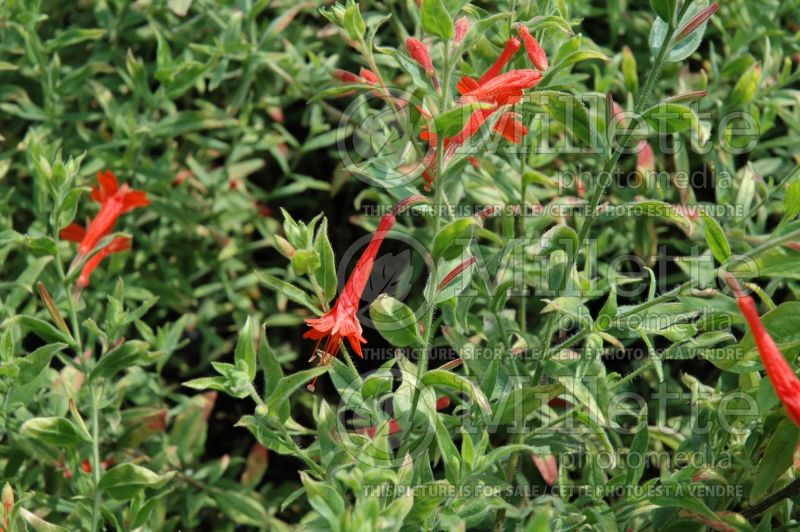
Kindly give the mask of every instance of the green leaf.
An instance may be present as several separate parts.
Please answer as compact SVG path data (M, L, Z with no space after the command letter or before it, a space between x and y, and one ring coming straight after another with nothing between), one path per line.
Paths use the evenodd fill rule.
M107 471L100 480L98 487L113 498L117 500L130 500L146 488L159 488L163 486L174 476L173 472L160 475L146 468L130 463L124 463L116 466Z
M458 219L448 224L435 235L431 253L434 260L441 258L448 260L452 260L461 255L466 247L468 247L471 242L475 226L480 225L480 221L474 217L467 217Z
M762 78L762 70L760 64L756 64L751 67L742 75L739 78L731 93L730 97L727 102L730 107L735 108L741 108L752 102L756 95Z
M309 503L328 524L330 530L339 530L342 517L345 512L345 502L341 495L329 484L312 479L309 475L304 472L300 472L301 480L306 490Z
M236 489L212 489L210 493L216 504L219 509L234 522L240 525L262 528L269 520L269 516L257 494L252 492L243 492Z
M504 424L509 424L516 421L523 422L526 417L532 414L542 406L565 391L564 386L557 383L514 389L509 393L499 399L493 410L493 423Z
M366 27L357 2L350 0L347 5L342 22L345 29L351 39L357 41L364 38L366 31Z
M697 123L697 118L692 109L685 105L674 103L661 103L650 108L643 113L643 118L655 129L658 134L662 134L677 133L690 128Z
M226 382L226 378L222 376L214 376L212 377L203 377L190 380L183 383L183 386L198 390L203 390L210 389L220 391L227 391Z
M62 527L51 523L41 518L32 512L22 507L19 507L19 514L27 524L36 532L68 532L68 529ZM10 530L17 530L18 528L15 526ZM18 530L22 530L25 528L23 527Z
M783 221L788 222L792 220L800 214L800 179L795 179L789 186L784 197L784 210Z
M569 256L576 256L578 245L578 236L574 229L566 225L556 225L545 232L531 251L534 256L543 257L549 255L557 250L562 250Z
M454 26L453 21L445 7L442 0L422 0L421 19L423 28L427 33L435 35L446 41L452 39L454 35Z
M719 224L714 218L703 212L702 215L705 222L705 235L706 241L714 257L720 264L724 264L731 255L731 249L723 230Z
M602 146L603 142L589 116L588 110L582 101L571 93L546 90L531 91L526 96L526 100L542 108L545 112L567 128L574 136L587 146L593 147Z
M476 102L470 102L463 105L460 105L434 118L434 132L438 135L445 137L452 137L461 131L472 115L476 110L491 108L491 104Z
M791 357L800 352L800 302L794 301L787 301L762 315L762 323L779 348L786 357ZM747 357L756 357L756 348L752 333L749 329L737 347Z
M294 391L314 378L327 372L329 367L318 367L304 370L281 378L276 385L275 389L266 401L270 411L278 408L280 404L288 399Z
M271 275L256 273L257 276L261 282L271 289L286 296L289 299L304 306L319 315L323 313L317 308L313 301L304 291L297 287L278 278Z
M137 365L155 362L155 358L148 357L149 344L145 342L137 340L131 340L113 349L100 358L98 362L90 372L90 379L94 379L99 377L106 378L110 378L118 372L124 369Z
M460 392L466 392L470 397L478 406L484 414L488 415L491 411L490 405L486 397L477 385L470 380L464 377L445 370L434 369L427 372L421 379L422 383L429 386L438 385L448 387Z
M670 221L687 230L691 228L691 224L690 220L676 209L674 205L662 201L654 200L642 200L609 207L599 214L599 218L608 219L623 216L635 219L642 216L653 217L659 217Z
M240 362L246 367L250 381L254 381L257 370L257 364L256 343L258 332L258 327L254 319L249 315L245 324L239 335L234 354L234 361L237 366Z
M436 416L434 419L437 442L440 451L444 462L445 474L446 479L453 485L458 485L460 476L461 467L461 463L459 452L452 439L440 416Z
M651 0L651 6L661 20L671 24L675 16L675 12L677 1L675 0Z
M630 466L626 474L626 485L635 486L639 484L644 468L647 464L648 460L647 453L649 442L648 417L647 408L645 404L640 415L640 426L633 439L628 456L626 459Z
M708 21L706 21L685 38L676 43L667 43L672 45L665 57L665 62L677 62L687 58L690 55L698 48L702 41ZM649 36L648 40L651 52L654 56L658 55L661 48L664 44L669 27L668 22L659 17L654 20ZM709 4L706 0L694 2L687 10L683 17L674 26L678 28L682 28Z
M768 443L757 469L750 495L751 504L759 501L792 464L794 452L800 435L800 429L790 419L786 418L777 426Z
M9 319L2 323L2 328L6 327L10 324L16 323L32 332L42 340L49 343L65 343L71 346L75 343L73 339L51 324L39 318L27 315L19 315Z
M320 266L315 272L316 280L322 289L326 303L328 303L335 297L337 289L337 278L334 254L333 249L328 237L328 223L326 218L323 218L314 240L314 248L319 256L320 260Z
M36 350L23 359L18 360L19 371L17 375L17 383L23 385L32 381L47 367L48 367L53 356L68 346L64 343L57 343L44 346Z
M20 428L20 433L24 436L60 447L73 447L78 445L91 443L91 436L68 419L63 417L40 417L27 420Z
M417 324L417 320L412 310L400 301L386 294L382 294L370 305L370 318L380 334L391 344L396 347L421 346L423 342Z
M637 65L635 57L628 46L623 47L623 56L621 66L625 87L631 94L638 94L639 88L639 83Z

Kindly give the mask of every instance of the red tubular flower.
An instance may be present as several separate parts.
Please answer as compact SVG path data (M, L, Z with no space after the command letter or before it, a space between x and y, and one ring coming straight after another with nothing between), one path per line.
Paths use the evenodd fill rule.
M96 253L85 263L77 280L76 285L81 289L89 285L91 274L108 255L130 249L131 240L127 237L118 236L114 238L109 244ZM82 226L73 223L61 231L60 235L63 239L75 242L80 243L85 239L86 231Z
M523 42L528 56L533 66L538 69L544 71L549 67L548 59L544 50L530 33L527 27L523 25L518 25L518 32Z
M463 78L459 83L459 88L468 89L462 94L462 98L465 102L474 101L481 101L503 105L516 103L522 96L522 91L534 87L542 78L541 72L530 69L520 69L507 72L491 79L484 83L479 83L469 78Z
M454 38L454 42L455 46L458 46L466 35L469 30L470 26L469 20L463 16L455 21Z
M507 40L503 50L495 62L481 77L478 81L479 84L482 84L489 80L498 76L505 66L513 57L519 49L521 45L519 40L513 37Z
M99 187L93 187L91 197L101 204L101 209L86 229L84 237L80 241L76 260L81 260L91 252L104 237L111 233L118 219L121 215L139 207L148 206L149 202L145 192L130 189L126 183L119 187L116 175L109 171L97 173Z
M517 119L518 115L516 113L508 112L503 112L494 127L494 130L502 135L508 140L513 143L521 143L523 138L528 132L528 128Z
M763 364L777 395L783 404L789 417L796 425L800 426L800 383L793 369L781 352L761 321L755 301L743 292L737 281L731 276L726 279L733 290L737 300L737 304L751 331Z
M360 304L361 296L370 276L377 254L384 239L395 223L397 214L409 206L425 200L423 196L410 196L400 202L389 212L383 216L376 231L367 247L357 262L344 287L330 311L321 317L304 320L312 328L304 334L304 338L317 340L316 352L323 339L327 338L320 361L320 366L335 357L343 340L347 339L354 352L363 358L361 343L367 343L362 334L362 330L357 314ZM310 391L314 389L314 381L309 386Z

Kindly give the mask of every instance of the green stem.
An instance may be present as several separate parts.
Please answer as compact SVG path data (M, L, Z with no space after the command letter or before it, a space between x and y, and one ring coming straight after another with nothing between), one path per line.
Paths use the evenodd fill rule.
M573 254L569 256L563 278L561 282L560 293L565 290L570 279L570 275L582 247L597 216L597 208L600 202L612 180L611 173L615 170L620 157L630 141L636 128L639 124L642 113L651 93L671 43L675 28L671 27L668 31L664 41L651 67L634 109L634 115L623 136L619 145L605 162L600 175L600 179L594 190L591 203L585 219L579 231L578 242ZM541 359L537 363L533 376L533 384L536 385L541 379L545 361L548 357L556 325L555 313L551 313L546 323ZM518 460L518 453L513 453L509 459L508 478L512 478L516 471ZM495 524L495 531L501 531L504 527L505 511L500 509ZM690 2L686 2L681 12L686 9Z
M409 424L412 424L417 410L420 394L419 383L427 370L428 364L428 353L433 337L433 321L435 310L435 300L437 288L436 277L436 265L434 261L431 266L431 270L428 281L428 289L425 295L428 305L424 318L424 340L420 351L417 370L417 382L415 387L410 411ZM436 174L434 187L432 234L434 238L441 228L441 213L444 194L444 135L438 135L436 153ZM451 74L450 65L449 48L445 43L444 50L444 66L443 70L445 74L442 80L440 99L440 113L444 113L448 100L448 96ZM401 456L407 447L407 438L400 450Z
M98 392L102 392L102 388L98 389L93 379L88 379L87 389L91 399L90 406L91 433L92 445L92 475L94 491L92 514L92 532L96 532L100 527L100 518L101 496L99 485L101 474L101 468L99 444L99 413ZM67 300L67 306L73 337L75 341L74 348L80 368L88 378L89 368L84 358L80 327L74 301L70 291L70 287L62 263L60 252L56 244L56 251L55 262L58 275Z
M667 33L664 42L647 75L645 83L641 91L634 109L634 114L618 146L606 161L600 173L600 179L593 192L591 202L585 219L579 231L578 242L573 254L569 256L561 286L562 291L566 286L580 251L596 218L599 204L612 180L611 174L615 169L622 154L626 148L641 120L641 115L652 91L667 53L675 28L670 28ZM538 363L534 373L534 383L538 383L542 375L544 362L551 345L556 323L555 312L548 317L545 332L542 352L542 358ZM690 2L686 2L678 18L679 21L683 12Z

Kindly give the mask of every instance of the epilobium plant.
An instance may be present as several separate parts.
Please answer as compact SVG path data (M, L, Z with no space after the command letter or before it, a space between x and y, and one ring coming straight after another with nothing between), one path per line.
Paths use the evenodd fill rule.
M798 527L800 412L796 356L800 353L800 173L793 147L799 134L796 6L656 0L642 6L612 1L599 8L579 2L347 2L323 5L288 2L153 2L44 9L38 1L4 6L0 64L7 77L0 108L8 117L0 163L0 326L2 531L250 529L373 530L790 530Z

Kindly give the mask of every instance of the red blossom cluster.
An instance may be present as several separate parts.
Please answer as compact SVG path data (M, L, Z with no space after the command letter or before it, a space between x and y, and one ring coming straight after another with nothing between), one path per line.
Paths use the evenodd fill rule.
M92 189L91 195L92 199L101 204L101 209L89 224L87 228L75 223L70 224L60 232L60 238L79 243L78 252L73 264L77 264L89 257L84 264L76 283L79 290L89 285L91 274L108 255L130 249L130 238L122 236L116 237L93 255L89 256L106 236L111 234L120 216L137 208L149 205L149 201L145 192L131 189L127 184L119 185L117 177L113 172L105 171L97 174L99 186Z

